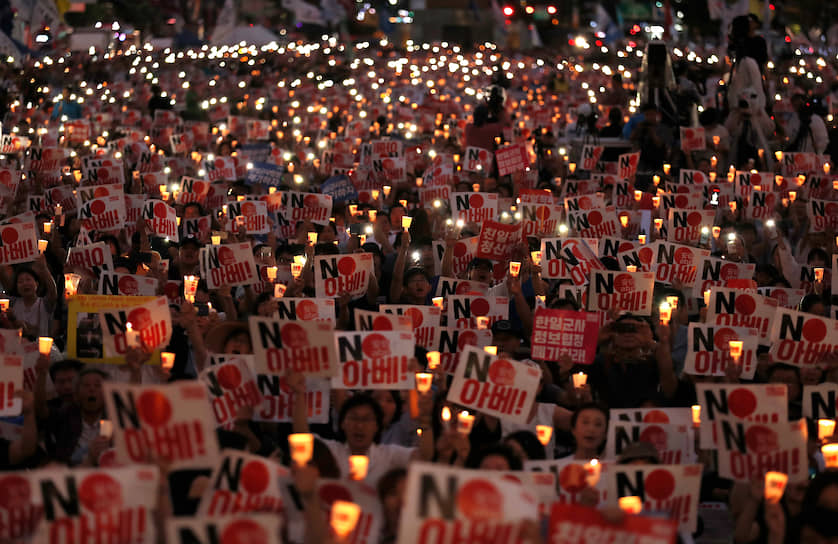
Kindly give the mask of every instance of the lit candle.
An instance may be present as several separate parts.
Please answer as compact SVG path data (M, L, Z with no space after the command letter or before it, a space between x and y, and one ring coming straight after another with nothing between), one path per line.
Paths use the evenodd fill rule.
M473 192L479 192L481 187L479 183L473 183L472 186Z
M410 228L411 227L413 218L409 216L403 216L401 220L402 226L402 228L406 230Z
M676 310L678 305L678 297L676 296L666 296L666 302L671 306L672 310Z
M420 372L415 374L417 392L422 393L427 393L430 389L432 384L433 376L434 375L430 373Z
M391 191L391 187L392 186L386 185L382 187L382 188L385 198L388 197Z
M826 444L821 447L821 451L824 458L826 468L838 468L838 444L834 443L829 443L831 444Z
M266 268L267 278L268 276L269 281L275 281L277 277L278 267L276 266L270 266Z
M291 459L299 466L305 466L311 459L313 452L313 435L309 433L295 433L288 436L289 445L291 449Z
M444 298L442 297L433 297L432 300L433 305L439 309L443 309L444 303Z
M401 199L403 200L399 200L399 203L402 207L407 208L408 202L406 199Z
M82 277L78 275L73 273L64 274L64 278L65 296L68 298L72 298L76 293L81 278Z
M642 510L642 502L639 496L628 496L619 498L619 508L624 512L630 514L639 514Z
M641 201L642 199L643 192L640 190L635 190L634 193L634 197L637 202Z
M536 425L536 434L539 441L542 445L546 447L549 443L551 439L553 431L553 427L546 425Z
M45 356L49 355L51 351L53 343L53 338L49 337L39 337L39 353Z
M672 311L671 307L668 303L664 302L659 306L659 312L660 322L664 325L668 325L671 317L671 311Z
M350 480L360 481L366 478L368 470L369 458L365 455L349 455L350 473Z
M532 251L531 253L530 251L532 263L536 266L540 266L542 254L541 251Z
M48 244L48 240L39 239L38 242L38 248L40 253L44 253L47 248Z
M313 245L317 243L318 239L318 233L316 232L310 232L307 234L308 242Z
M426 354L428 365L428 369L433 371L438 367L440 363L440 359L441 355L439 351L428 351Z
M4 312L8 311L10 304L10 299L6 298L2 298L4 299L0 299L0 311Z
M57 204L55 207L55 214L59 216L63 215L63 209L61 204Z
M653 182L656 187L659 185L660 181L660 176L656 174L657 175L653 175Z
M663 166L663 171L665 175L669 175L670 173L671 168L671 164L667 163L664 163Z
M43 230L45 234L49 234L51 233L52 225L53 225L52 221L48 222L43 223Z
M701 405L692 405L691 410L693 426L697 428L700 426L701 418L700 420L701 410Z
M574 174L577 166L576 163L572 162L568 164L569 170L570 174Z
M171 352L161 352L160 357L161 355L161 365L164 370L169 370L173 367L175 360L175 354Z
M621 215L620 218L620 222L622 227L625 228L628 226L629 221L629 217L626 215Z
M703 292L704 302L705 306L709 306L710 299L711 295L711 290L708 289Z
M718 135L713 135L712 138L713 144L714 146L718 146L720 143L720 136Z
M775 152L775 157L777 161L782 161L783 156L783 152L778 150L778 151Z
M360 507L355 503L339 500L332 502L330 520L330 525L339 538L346 538L355 528L361 512Z
M822 267L815 267L814 270L814 275L817 282L821 282L823 281L824 273L824 268Z
M113 433L114 427L111 421L102 418L99 422L99 433L100 437L110 439Z
M356 215L358 206L354 204L350 204L348 207L350 214L350 215L354 217Z
M721 231L721 227L717 226L713 226L712 228L712 232L714 239L718 239L720 235Z
M513 277L517 277L519 274L521 266L521 262L513 261L512 260L509 264L509 274Z
M302 264L298 263L292 263L291 266L291 273L294 278L299 278L302 272L303 266Z
M743 341L737 340L729 340L729 346L730 354L734 362L734 363L738 364L742 354L743 346Z
M784 473L773 471L768 471L765 475L765 484L764 493L766 502L774 504L778 503L782 497L789 477Z
M274 287L274 297L277 298L282 298L287 288L287 286L283 284L279 283L277 283Z
M729 203L729 207L731 211L731 213L735 213L737 208L737 203L734 201L730 201Z
M796 179L798 187L799 186L800 187L804 185L806 180L806 176L802 174L800 175L798 175Z
M221 241L221 236L219 235L212 235L211 238L211 244L215 246L220 245Z
M654 221L654 225L655 227L659 232L662 227L663 223L663 219L661 218L655 218Z
M601 465L597 459L592 459L584 465L585 472L586 474L585 479L587 487L595 487L599 481L601 473Z
M587 382L587 375L582 371L572 374L572 381L575 389L581 388L585 386Z
M835 420L825 419L818 419L818 439L822 441L831 438L834 433L836 425Z
M457 421L458 419L457 431L462 434L467 435L471 432L474 422L475 416L470 414L466 411L463 411L458 414Z
M486 316L478 316L474 319L476 319L477 328L480 330L484 330L488 328L489 320L490 319Z
M448 423L451 419L451 412L449 407L448 406L444 406L441 411L441 417L442 421Z
M371 190L371 195L373 200L377 200L379 199L380 191L376 189L372 189L374 190Z
M797 192L795 191L789 191L788 193L789 199L792 203L793 202L796 200Z
M127 322L126 325L125 335L127 347L132 348L139 347L139 332L134 330L131 322Z
M497 355L498 347L494 345L489 345L491 346L486 346L483 348L485 353L492 355Z
M637 266L635 265L627 265L627 271L631 273L637 272Z
M645 245L646 241L646 235L644 234L639 234L638 236L638 240L641 245Z

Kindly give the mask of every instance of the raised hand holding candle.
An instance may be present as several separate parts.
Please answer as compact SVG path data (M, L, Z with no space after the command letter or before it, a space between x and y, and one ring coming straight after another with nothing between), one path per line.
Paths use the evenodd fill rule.
M831 444L826 444L821 447L821 451L824 458L825 466L827 468L838 468L838 443L829 443Z
M291 449L291 459L299 466L304 466L310 461L313 453L313 435L309 433L295 433L288 436L289 445Z
M731 356L734 361L734 363L738 364L742 354L743 348L743 341L736 340L732 340L728 342Z
M439 351L430 351L426 353L426 357L428 362L428 366L429 370L434 370L438 367L440 363L440 359L441 355Z
M221 241L221 236L219 235L211 235L211 242L213 246L215 246L220 245Z
M440 416L443 422L450 422L451 418L452 417L450 408L448 406L444 406L441 411L441 412Z
M314 232L309 232L307 235L308 241L311 245L317 244L318 238L318 233Z
M127 322L125 332L126 344L128 348L135 348L139 347L139 332L134 330L132 322Z
M531 254L531 259L534 265L536 266L540 266L542 256L541 251L532 251Z
M646 235L644 234L639 234L638 237L638 241L641 245L645 245L646 241Z
M521 263L516 261L511 261L509 264L509 272L512 277L517 277L519 274L521 266Z
M286 292L287 286L283 284L279 283L277 283L274 287L274 297L277 298L281 298L283 297L285 292Z
M39 337L39 353L45 356L49 355L51 351L53 343L53 338L49 337Z
M433 305L441 310L443 309L444 303L444 298L442 297L433 297L432 300Z
M47 240L39 239L38 242L38 248L40 253L44 253L46 250L48 246L48 242Z
M822 282L824 277L824 268L822 267L815 267L814 270L814 275L817 282Z
M788 479L788 476L784 473L773 471L768 471L765 475L765 484L764 493L766 502L775 504L780 501L784 493Z
M581 388L585 386L587 382L587 375L583 372L578 372L573 374L572 375L572 381L575 389Z
M413 218L409 216L403 216L401 220L403 229L408 229L411 227Z
M291 271L292 277L297 278L299 278L302 272L303 266L302 264L298 263L291 263Z
M276 280L278 271L278 267L276 266L269 266L271 267L267 267L266 271L269 281L273 282Z
M668 303L664 302L659 306L659 315L661 324L668 325L671 318L671 311L672 311L671 307Z
M693 426L697 428L700 426L700 422L701 406L699 405L691 405L691 411Z
M433 374L429 373L421 372L415 374L416 383L416 387L418 392L423 394L430 391L433 379Z
M470 414L466 411L463 411L458 414L458 422L457 429L459 433L466 435L470 434L474 423L475 416Z
M10 299L6 298L2 298L4 299L0 299L0 311L4 312L8 311L8 310L10 306Z

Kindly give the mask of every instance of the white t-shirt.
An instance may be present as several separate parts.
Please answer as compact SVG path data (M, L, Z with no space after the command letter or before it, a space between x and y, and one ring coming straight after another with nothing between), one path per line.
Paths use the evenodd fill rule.
M394 468L407 468L415 449L391 444L372 444L367 454L369 459L367 475L364 482L374 488L382 476ZM349 463L350 449L345 443L320 438L334 456L343 478L348 478L350 473Z
M38 331L38 336L50 336L50 329L51 313L43 297L38 297L35 303L31 306L27 307L23 299L15 296L12 300L11 308L17 319L25 322L35 327Z

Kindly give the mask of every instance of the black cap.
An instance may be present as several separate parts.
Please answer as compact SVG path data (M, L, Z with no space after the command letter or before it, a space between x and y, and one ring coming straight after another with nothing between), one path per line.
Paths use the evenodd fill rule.
M473 258L470 262L468 266L469 270L476 268L487 268L491 271L495 268L491 260L483 258Z
M183 247L188 244L193 245L201 249L204 245L199 239L193 236L182 237L178 247Z
M494 335L503 334L507 334L518 337L521 337L522 332L520 327L517 327L512 321L508 320L498 320L492 325L491 330Z

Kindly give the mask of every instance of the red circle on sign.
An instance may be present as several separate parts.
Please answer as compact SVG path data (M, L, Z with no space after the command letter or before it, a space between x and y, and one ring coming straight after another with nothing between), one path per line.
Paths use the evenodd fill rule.
M478 152L478 157L480 161L485 161L488 157L488 153L486 150L482 149Z
M677 208L683 208L687 206L688 204L688 198L685 196L680 194L675 197L675 203Z
M90 209L93 214L98 215L102 214L106 208L106 204L101 200L93 200L90 205Z
M298 302L295 309L297 317L301 320L308 321L315 319L318 315L318 309L316 303L309 300L303 300Z
M581 491L587 486L586 479L586 472L584 466L580 465L581 464L570 463L560 470L558 479L561 489L571 493L577 493Z
M745 440L749 451L758 454L763 454L774 453L780 449L778 437L777 433L773 429L760 425L755 425L747 429L745 433Z
M453 252L454 256L460 258L467 254L468 250L467 245L461 242L457 242L453 248Z
M235 262L235 255L234 251L230 248L225 246L220 246L217 253L220 264L224 266L233 265Z
M628 293L634 290L635 286L634 279L630 274L626 273L621 273L616 276L614 280L614 288L616 292L621 293Z
M459 349L462 350L466 346L477 346L477 334L473 331L462 331L458 336L457 344Z
M544 221L548 220L551 214L550 208L546 206L540 206L536 208L536 218L540 221Z
M834 216L838 214L838 204L837 204L833 202L831 203L826 204L825 209L825 214L828 216Z
M216 373L216 376L219 384L225 389L231 390L236 388L241 384L242 376L238 367L234 364L225 364L220 367Z
M244 202L241 207L241 211L242 215L247 216L252 216L256 214L256 205L251 202Z
M221 544L267 544L271 541L267 532L258 522L248 519L237 519L228 524L223 530L221 536Z
M483 196L478 194L472 194L469 198L469 204L470 208L480 208L483 206L484 202Z
M484 298L476 298L471 301L470 305L471 313L475 316L485 316L489 313L490 309L490 305L488 301Z
M421 326L423 322L423 315L421 311L415 308L411 307L405 311L405 315L411 318L413 329L417 328Z
M587 196L579 197L578 204L581 210L582 209L591 209L592 205L592 202L591 198Z
M666 424L670 423L670 419L666 413L660 410L651 410L645 414L643 418L643 423L661 423Z
M686 248L680 248L675 251L674 256L674 264L684 266L688 266L692 265L693 259L693 254L691 250Z
M656 449L660 452L665 451L667 447L667 433L663 428L657 425L650 425L641 432L639 437L640 441L649 443L655 446Z
M259 494L264 492L267 488L270 482L270 473L266 465L260 461L254 460L245 464L242 468L240 476L240 480L243 488L250 494Z
M366 336L362 342L362 349L365 354L371 358L384 358L390 356L391 352L390 346L388 338L381 334L374 333Z
M301 325L294 323L287 323L282 326L280 334L283 345L288 348L295 349L305 348L309 346L307 331Z
M30 504L31 498L31 488L28 480L16 474L0 478L0 509L8 511L12 508Z
M671 496L675 488L675 481L674 477L669 471L662 469L656 469L649 473L646 477L644 482L646 495L657 500L662 500Z
M225 164L225 160L222 158L220 157L215 159L214 164L216 168L223 168Z
M494 384L505 386L510 386L514 384L516 371L513 365L510 361L503 359L498 359L491 363L489 370L489 378Z
M166 424L172 416L172 407L167 397L158 391L150 390L144 391L137 397L136 403L137 411L141 420L153 427L158 427Z
M95 473L86 476L79 486L78 490L79 502L88 510L92 512L109 511L116 511L121 508L123 502L122 493L122 487L119 482L108 474L102 473Z
M305 196L303 201L305 208L313 208L318 207L318 197L312 194L308 194L310 195Z
M457 499L457 505L460 512L471 521L484 521L501 519L503 515L503 496L492 483L478 479L473 479L460 487Z
M651 263L653 256L653 250L648 247L644 247L639 250L638 255L641 262L646 263Z
M136 296L138 293L138 283L136 279L130 276L122 276L118 282L119 290L123 295L132 296Z
M595 210L589 213L588 216L589 223L596 226L602 223L602 214Z
M702 217L699 212L690 212L687 217L687 222L690 226L695 227L701 224Z
M157 202L154 207L154 216L158 218L165 218L167 214L167 206L162 202Z
M753 314L756 308L756 302L753 297L747 294L736 294L735 301L734 305L736 312L745 315L749 315Z
M192 192L199 194L202 194L206 189L206 183L202 181L194 181L192 187Z
M390 318L385 316L378 316L373 319L372 325L374 330L393 330Z
M97 187L94 191L94 198L99 198L107 196L110 194L108 189L104 187Z
M738 340L738 335L730 328L725 327L719 329L714 332L714 343L717 349L725 351L730 350L729 342Z
M731 263L727 263L721 267L720 274L721 279L727 281L727 280L736 279L738 276L738 269L736 265Z
M822 341L825 337L827 333L827 329L825 324L821 319L811 318L803 325L802 336L809 342L813 342L813 343Z
M132 325L133 329L136 331L140 331L152 325L152 317L149 309L140 307L141 308L136 308L130 311L128 315L128 320Z
M356 263L354 258L350 257L344 257L339 259L337 265L339 273L345 276L348 276L354 273L356 269Z
M751 415L755 410L757 406L757 399L754 393L746 388L737 388L728 395L728 403L729 411L738 418L745 418Z

